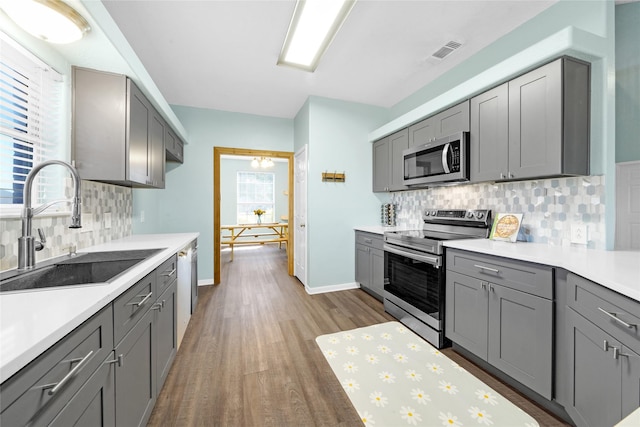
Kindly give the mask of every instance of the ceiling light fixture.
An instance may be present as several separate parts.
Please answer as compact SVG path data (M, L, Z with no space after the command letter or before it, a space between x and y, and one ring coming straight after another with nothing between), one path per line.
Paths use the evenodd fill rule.
M297 0L293 15L277 64L290 66L312 72L316 69L320 59L332 41L354 5L356 0Z
M18 25L26 31L34 36L51 43L62 44L73 42L81 39L90 29L88 22L73 8L60 0L0 0L0 8Z
M258 158L256 157L255 156L251 162L251 166L254 168L264 168L262 169L270 168L274 166L274 162L271 158L263 157Z

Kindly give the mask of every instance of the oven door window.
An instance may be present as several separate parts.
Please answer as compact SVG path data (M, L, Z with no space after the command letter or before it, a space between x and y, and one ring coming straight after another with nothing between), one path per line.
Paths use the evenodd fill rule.
M443 268L437 268L430 264L388 252L385 252L385 279L385 290L439 321L444 305L444 283Z

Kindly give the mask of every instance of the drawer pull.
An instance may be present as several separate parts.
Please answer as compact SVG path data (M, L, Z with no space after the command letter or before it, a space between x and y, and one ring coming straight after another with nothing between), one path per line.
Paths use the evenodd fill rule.
M364 239L365 243L369 243L370 244L372 243L372 239L368 238L366 238Z
M480 265L475 265L473 266L482 270L488 271L496 274L500 272L500 270L484 266Z
M631 356L628 354L622 353L620 348L616 347L613 347L613 358L617 360L620 356L629 358Z
M610 348L615 348L612 346L610 346L607 340L604 340L603 345L603 351L607 352L609 349Z
M126 305L132 305L138 307L140 307L146 303L148 299L152 296L153 292L151 292L145 296L144 297L142 300L136 303L129 303ZM138 297L142 296L143 295L138 295Z
M165 300L161 301L163 302L158 302L152 306L152 309L157 310L159 310L161 312L165 305Z
M624 326L628 328L637 328L637 324L630 324L624 321L617 317L618 313L609 312L605 310L600 307L597 307L599 311L600 311L616 321L617 322Z
M48 395L53 395L58 392L61 388L65 386L67 382L73 378L85 365L88 362L94 351L92 349L84 358L71 360L70 362L79 362L62 380L57 383L46 385L41 388L45 389L49 389Z
M112 364L117 363L118 367L122 367L124 363L124 356L123 354L119 354L116 359L109 361L105 361L105 364Z
M164 272L160 275L167 277L171 276L176 272L176 268L174 268L174 269L167 273L167 271Z

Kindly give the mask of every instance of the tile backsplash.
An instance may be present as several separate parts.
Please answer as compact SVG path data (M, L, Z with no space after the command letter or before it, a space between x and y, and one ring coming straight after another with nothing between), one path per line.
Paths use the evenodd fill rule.
M397 205L397 224L402 227L415 228L422 228L422 211L427 208L444 209L491 209L494 215L501 212L524 213L521 231L527 241L542 243L557 246L569 246L571 229L572 224L582 224L588 227L588 248L605 249L605 187L604 176L586 176L580 177L558 178L519 182L474 184L432 188L392 193L392 203Z
M38 261L68 253L71 246L75 246L78 250L95 245L128 236L132 234L132 189L130 188L89 181L82 181L82 229L69 229L70 218L68 213L48 213L48 210L33 218L32 225L32 232L34 236L38 236L37 229L42 228L47 239L47 243L42 251L36 252L36 261ZM17 267L18 239L21 234L21 220L19 216L13 216L0 218L0 270L5 270ZM67 189L68 197L71 189Z

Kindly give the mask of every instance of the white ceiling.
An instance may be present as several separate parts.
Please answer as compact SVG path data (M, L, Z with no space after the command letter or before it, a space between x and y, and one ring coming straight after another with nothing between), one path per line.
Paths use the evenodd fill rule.
M475 53L544 10L558 0L468 0L358 1L314 73L275 65L296 3L292 0L223 1L217 0L101 0L169 104L181 105L293 119L309 95L313 95L385 107L391 107ZM451 40L463 43L462 47L441 61L432 59L430 55Z

